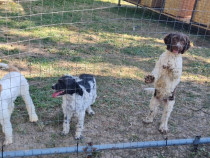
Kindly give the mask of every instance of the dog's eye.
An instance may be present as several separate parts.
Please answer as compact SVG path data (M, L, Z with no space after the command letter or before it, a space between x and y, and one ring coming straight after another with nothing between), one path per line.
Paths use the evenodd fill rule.
M179 40L176 38L173 39L174 42L178 42Z

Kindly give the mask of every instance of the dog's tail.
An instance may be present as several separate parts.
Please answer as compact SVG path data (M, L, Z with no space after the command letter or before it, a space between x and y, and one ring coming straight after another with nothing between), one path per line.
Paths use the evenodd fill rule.
M19 69L14 66L8 64L2 63L0 63L0 68L6 69L10 72L19 72Z
M144 91L146 91L146 93L150 94L154 94L155 90L155 88L144 88Z

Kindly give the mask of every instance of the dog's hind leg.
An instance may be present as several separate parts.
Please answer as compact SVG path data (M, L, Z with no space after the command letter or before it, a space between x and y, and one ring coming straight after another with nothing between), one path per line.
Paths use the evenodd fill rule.
M10 116L4 114L8 113L9 115L9 111L8 110L6 111L2 111L4 112L3 117L0 122L1 122L3 133L5 134L5 138L4 145L8 145L12 143L13 142L12 138L13 140L12 133L12 126L10 120Z
M14 109L14 103L12 101L8 108L10 116L11 116L12 113Z
M81 139L82 135L83 127L84 129L84 124L85 112L80 112L82 113L79 113L77 126L76 129L75 139Z
M148 123L154 122L153 121L153 120L156 115L158 111L158 108L160 104L159 98L158 100L155 96L153 96L150 101L150 106L149 104L150 111L148 115L147 115L145 119L143 119L143 122Z
M160 132L165 133L169 132L168 131L168 120L173 109L174 103L175 105L175 100L168 100L166 101L165 101L164 105L164 109L163 114L161 120L160 129L159 127Z
M96 113L92 110L91 105L86 109L88 110L86 110L89 115L94 115Z
M26 105L27 110L29 115L30 122L34 122L38 121L38 117L35 111L35 108L33 102L29 93L29 91L28 86L24 86L26 87L22 88L23 92L21 95L22 96L24 101Z

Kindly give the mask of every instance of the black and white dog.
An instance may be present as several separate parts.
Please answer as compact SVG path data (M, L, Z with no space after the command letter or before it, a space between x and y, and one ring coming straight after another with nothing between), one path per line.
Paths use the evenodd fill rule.
M78 121L76 130L75 139L80 139L82 135L82 131L84 127L84 122L85 114L86 110L91 115L95 114L93 110L91 109L91 105L94 103L97 96L96 89L96 82L95 78L91 75L87 74L82 74L78 77L67 75L66 75L60 78L56 84L51 87L56 91L52 94L53 98L54 98L62 95L63 99L63 101L62 106L64 115L63 130L63 134L68 134L70 129L70 121L73 115L77 117Z

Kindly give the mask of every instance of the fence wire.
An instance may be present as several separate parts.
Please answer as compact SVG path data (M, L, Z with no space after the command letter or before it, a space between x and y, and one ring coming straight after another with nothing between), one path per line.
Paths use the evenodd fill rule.
M118 6L119 0L0 0L0 62L11 64L18 68L28 81L31 95L39 120L31 124L23 99L19 96L15 102L15 107L10 120L12 125L13 133L13 144L3 146L2 153L9 152L51 148L84 146L91 141L94 145L113 144L155 141L170 139L188 139L196 136L209 137L210 118L209 99L209 59L210 45L209 22L210 10L208 0L195 1L191 0L179 0L173 3L169 0L163 0L160 7L153 8L146 5L150 4L157 5L159 1L151 0L130 0L131 3L120 1L121 6ZM180 32L189 36L192 46L183 56L183 64L181 81L176 90L176 102L169 120L169 132L165 135L158 131L163 110L163 106L161 106L156 118L150 125L142 122L149 110L149 103L152 95L147 93L143 90L152 86L144 83L144 79L153 69L157 60L166 49L163 39L170 32ZM82 141L74 140L77 120L74 116L70 124L70 132L66 136L62 135L64 116L62 109L62 98L53 98L52 85L56 83L59 78L65 74L76 76L84 73L94 75L97 83L97 95L96 102L92 105L95 115L91 116L86 113ZM93 152L93 157L202 157L210 157L209 145L200 145L197 152L191 151L192 146L181 146L143 149L111 150ZM87 154L63 154L58 157L87 157ZM3 107L4 101L1 95L1 114L8 107ZM0 70L0 78L9 72L6 70ZM2 131L1 132L1 143L6 139ZM140 4L137 6L130 3ZM1 118L1 122L6 121ZM45 155L44 157L54 157Z

